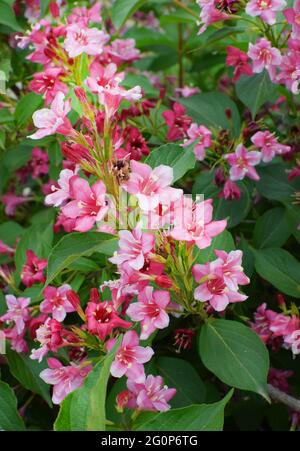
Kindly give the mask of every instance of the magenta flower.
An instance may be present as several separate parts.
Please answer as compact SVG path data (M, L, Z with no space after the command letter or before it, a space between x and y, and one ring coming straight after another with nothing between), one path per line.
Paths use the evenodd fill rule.
M282 59L280 51L276 48L271 46L271 44L266 38L261 38L254 44L249 44L248 56L252 59L253 63L253 73L259 73L263 71L263 69L267 69L269 73L271 79L274 80L276 73L276 67L280 65Z
M229 287L224 279L218 270L216 272L214 267L210 262L203 265L196 264L192 270L194 278L200 285L195 289L194 294L195 299L201 302L208 301L215 311L224 311L227 306L231 303L246 301L247 297L234 289L231 289L232 283L232 279Z
M18 353L27 353L28 351L28 346L24 338L26 331L25 327L24 330L20 333L18 332L17 327L12 327L14 328L4 329L5 338L9 340L10 342L11 348L17 352Z
M12 191L9 192L2 196L2 201L5 206L5 213L9 216L14 216L17 207L22 204L27 202L31 200L26 197L22 196L18 196Z
M47 265L47 259L39 259L32 250L26 250L26 261L22 269L21 274L21 279L23 283L26 287L30 287L36 283L44 283L46 279L44 275L44 270Z
M170 236L179 241L186 241L190 243L195 243L200 250L210 246L212 238L223 232L227 224L227 220L212 221L213 208L211 199L198 203L193 202L191 198L183 198L177 205L175 208L174 223L174 227L170 232Z
M49 358L48 363L49 369L45 369L40 373L40 377L48 384L54 385L53 391L52 400L54 404L60 404L68 394L72 392L78 388L83 384L84 380L92 368L89 364L88 367L84 362L80 364L71 363L71 365L67 366L63 366L60 361L54 358Z
M223 277L226 284L231 290L237 290L239 285L246 285L250 283L250 280L244 273L242 265L242 258L243 254L241 250L232 251L228 253L224 251L220 250L215 250L215 254L219 258L211 263L211 267L213 268L215 273L219 273Z
M62 333L63 331L61 323L54 319L47 318L44 324L40 325L36 331L36 341L40 343L40 347L32 350L30 358L34 360L42 361L43 357L47 355L49 351L56 352L63 343Z
M134 321L141 321L141 333L140 337L142 340L146 339L157 329L163 329L169 326L169 317L165 310L170 302L170 296L169 292L160 290L154 291L152 286L147 286L139 293L137 302L130 305L126 312L129 317Z
M67 313L74 312L75 310L68 300L66 294L71 289L71 285L65 284L60 287L56 288L52 286L48 286L44 289L43 294L45 299L40 305L40 312L45 313L52 314L52 316L56 321L62 322L65 318Z
M153 169L146 164L140 163L132 159L131 164L131 172L129 180L121 186L129 193L135 195L138 199L140 208L145 211L152 210L157 207L159 203L167 204L178 199L183 191L170 187L173 179L173 170L171 167L164 165L160 165Z
M62 208L62 212L65 217L76 220L74 230L82 232L85 232L91 229L97 221L101 221L107 213L109 209L106 194L106 188L103 182L100 180L91 187L87 181L78 176L74 176L69 180L70 188L70 195L73 200L68 203Z
M58 182L59 189L54 185L51 186L52 193L47 195L45 198L45 205L52 205L56 207L60 206L66 203L66 202L70 197L70 189L69 182L72 177L76 175L76 171L73 171L69 169L65 169L60 172L59 178L57 184Z
M241 193L239 188L236 183L233 182L229 179L225 182L222 193L221 191L218 196L221 198L223 197L227 200L239 200L241 196Z
M292 147L278 143L277 139L274 134L267 131L262 132L260 131L251 137L251 140L255 146L261 150L262 160L264 162L268 162L272 160L276 155L281 155L286 153L290 151Z
M247 14L253 17L260 16L262 20L271 25L276 24L276 12L283 10L286 5L286 0L250 0L247 4L245 10Z
M298 320L300 319L295 316L287 316L280 313L274 316L271 321L270 325L270 329L275 337L282 337L287 336L291 334L296 330L299 329L300 321Z
M49 160L47 152L44 151L37 147L35 147L32 151L32 156L29 165L29 170L30 168L32 178L35 179L39 178L42 175L48 174L49 170Z
M8 309L7 313L6 313L0 317L0 321L7 323L13 322L15 325L16 331L19 336L25 329L25 322L29 320L30 318L29 312L28 308L27 308L30 302L30 298L26 298L22 297L17 298L12 295L6 295L5 298Z
M245 75L250 76L252 75L252 69L248 61L249 61L248 55L244 52L232 46L228 46L227 48L227 52L226 63L228 66L234 67L234 73L233 82L237 82L241 75Z
M272 337L273 333L270 329L273 320L276 316L276 312L266 308L268 304L264 303L259 306L254 314L254 323L251 323L251 327L260 337L264 343L268 343Z
M64 43L64 47L68 53L71 58L77 57L83 53L90 55L100 55L103 51L103 47L109 39L109 35L102 31L95 28L85 28L77 24L70 24L66 29L67 33L66 38Z
M129 331L124 334L121 346L117 352L116 356L111 366L111 372L112 376L119 378L125 375L129 378L131 378L138 383L144 381L145 377L144 366L142 365L150 360L154 353L151 347L143 347L139 346L139 341L138 334L134 331Z
M55 68L49 67L43 72L38 72L33 75L33 79L29 85L29 89L37 94L43 94L44 96L46 105L49 105L54 99L56 95L59 91L66 95L69 89L61 80L60 82L59 76L63 74L62 68Z
M119 242L119 249L114 256L108 259L113 263L119 266L126 262L135 270L139 270L143 267L145 263L145 259L148 255L153 249L155 244L155 236L151 234L147 233L143 233L140 228L136 227L132 232L125 230L120 231L119 234L120 239Z
M226 154L224 157L227 160L231 167L230 170L230 179L233 181L242 180L246 176L254 180L259 180L259 176L254 168L254 166L260 163L261 157L261 153L256 151L252 151L248 152L246 148L240 143L236 148L235 153Z
M51 105L50 109L44 108L35 112L32 117L34 125L39 129L37 132L29 136L29 138L34 139L39 139L52 134L59 133L67 136L71 134L73 129L71 124L66 115L70 112L71 108L70 103L70 99L65 103L64 100L65 96L63 92L59 91L56 95Z
M196 123L192 123L188 130L187 129L187 134L189 139L184 142L183 147L186 147L194 143L195 143L194 152L197 160L202 161L205 157L205 148L211 147L211 137L212 133L203 125L198 126Z
M185 108L179 103L175 102L173 105L172 110L168 110L163 112L162 116L164 117L166 123L169 128L167 135L167 139L170 141L175 141L184 138L188 129L192 122L191 118L185 114Z
M108 301L100 302L94 302L90 301L92 302L88 302L85 314L86 315L88 331L93 334L99 336L100 340L104 340L115 328L119 327L128 329L132 324L120 318L118 313L115 309L113 303Z
M295 330L289 335L284 338L284 344L287 346L285 347L291 348L293 355L298 355L300 352L300 329L296 330Z
M202 8L201 10L200 17L201 21L203 24L201 28L200 29L198 34L200 34L204 32L210 24L228 19L230 18L230 16L222 11L216 8L217 4L217 0L197 0L198 5Z
M128 407L135 408L146 411L155 411L164 412L170 409L170 405L167 403L176 395L176 389L167 387L164 382L161 376L148 375L143 383L138 383L130 378L127 382L127 386L132 397L129 397Z
M284 11L283 12L284 15L288 23L292 25L292 38L299 39L300 37L300 0L295 0L294 3L293 8L289 8Z

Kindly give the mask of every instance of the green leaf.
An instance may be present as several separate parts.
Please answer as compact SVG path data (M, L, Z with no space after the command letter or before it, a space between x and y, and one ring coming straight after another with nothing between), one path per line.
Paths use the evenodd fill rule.
M32 152L32 148L28 146L23 144L19 144L16 148L9 149L5 155L2 161L3 166L10 172L12 172L18 169L23 166L28 162L31 157Z
M16 122L19 127L26 125L28 121L32 116L34 112L40 108L43 104L43 97L32 92L30 92L21 98L18 103L16 107L14 115Z
M248 327L238 322L228 320L218 319L203 325L199 338L199 351L203 364L223 382L231 386L244 390L252 391L258 393L268 400L267 387L267 378L269 367L269 358L267 349L259 337Z
M294 235L298 242L300 243L300 231L298 227L300 223L300 206L296 204L285 204L286 210L286 218L290 228L290 232Z
M290 182L288 179L287 169L288 169L287 165L281 163L279 164L270 164L266 166L258 167L257 169L260 179L256 184L257 189L261 195L268 199L275 200L283 202L290 202L293 198L295 191L300 191L300 180L295 179L294 181Z
M117 29L120 29L122 26L130 16L134 14L138 9L146 0L116 0L113 5L111 13L112 22Z
M25 231L25 229L17 223L12 221L8 221L3 223L0 225L0 236L4 243L10 246L13 246L16 242L17 238L21 237Z
M209 92L205 93L200 93L184 99L180 99L177 101L186 107L187 114L191 116L196 123L202 124L210 128L216 128L217 130L226 129L230 129L233 127L233 133L235 137L239 136L240 130L240 116L236 105L226 94L218 92ZM231 119L227 119L226 110L231 110Z
M24 431L25 429L24 423L19 414L17 408L17 400L13 391L7 383L0 381L0 430L7 431Z
M0 4L0 24L8 26L10 28L15 31L22 31L21 27L18 23L15 16L12 6L11 6L6 3L2 1Z
M233 391L232 389L221 401L213 404L209 404L195 405L178 409L172 409L164 413L143 413L139 416L134 424L133 429L139 431L222 431L224 422L224 410L226 405L232 397Z
M173 167L173 182L179 179L189 170L194 168L196 162L194 153L192 148L183 149L180 145L174 144L166 144L152 151L145 161L145 163L150 165L153 169L154 168L160 165L165 165Z
M199 404L205 402L206 391L206 387L194 367L188 362L182 359L170 357L160 357L151 364L151 372L162 376L166 385L170 388L176 388L176 394L170 402L172 408L178 408L188 406L194 404Z
M259 248L276 247L281 247L287 240L291 234L288 222L286 217L285 208L279 207L267 211L258 219L255 225L253 237L255 247Z
M71 233L63 237L53 248L49 256L48 263L48 272L46 284L47 285L64 269L69 267L70 264L76 261L79 257L88 256L95 252L99 252L109 256L112 256L115 250L117 250L117 238L113 237L112 235L98 232L89 232L85 233L75 232L76 233Z
M236 91L238 98L242 101L245 106L249 108L254 119L259 109L266 101L270 101L270 97L274 93L275 89L275 85L271 81L269 75L267 71L263 71L262 73L254 75L250 77L242 75L236 84Z
M69 394L62 403L59 413L54 425L55 431L105 431L105 423L106 419L105 406L108 379L110 375L110 368L116 353L120 345L122 337L120 336L113 348L103 361L98 363L87 377L82 387Z
M14 121L13 117L8 108L4 108L0 110L0 124L4 124L9 123Z
M276 287L276 288L284 293L297 298L300 298L300 262L293 257L290 253L283 249L279 248L268 248L270 249L254 250L253 251L255 258L255 268L259 275Z
M222 233L212 239L212 243L208 248L199 250L195 248L195 252L197 256L196 262L200 264L215 260L217 257L214 251L217 250L223 250L229 252L235 250L235 246L233 238L230 232L225 229Z
M43 0L39 3L41 3L41 10L40 17L43 18L46 14L48 10L50 2L50 0Z
M50 407L52 406L51 399L49 393L49 386L39 376L42 370L47 369L47 364L45 360L40 363L38 361L30 359L30 357L24 354L16 352L8 348L6 355L11 373L21 384L25 388L43 397Z

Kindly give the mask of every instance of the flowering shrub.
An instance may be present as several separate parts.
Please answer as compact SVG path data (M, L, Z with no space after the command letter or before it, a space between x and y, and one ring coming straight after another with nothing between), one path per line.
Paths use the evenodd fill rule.
M299 421L298 355L300 351L300 318L297 301L300 297L300 271L299 252L300 230L299 88L300 80L300 2L280 0L173 0L161 2L150 0L73 1L6 0L0 3L1 60L0 85L1 210L0 241L0 366L0 430L20 430L36 428L44 430L191 430L297 429Z

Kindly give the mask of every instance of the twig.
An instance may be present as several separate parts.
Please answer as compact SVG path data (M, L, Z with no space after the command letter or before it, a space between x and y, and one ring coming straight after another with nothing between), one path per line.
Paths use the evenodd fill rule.
M270 384L267 385L268 392L270 396L273 400L278 401L295 411L300 412L300 400L297 399L287 394L275 387Z

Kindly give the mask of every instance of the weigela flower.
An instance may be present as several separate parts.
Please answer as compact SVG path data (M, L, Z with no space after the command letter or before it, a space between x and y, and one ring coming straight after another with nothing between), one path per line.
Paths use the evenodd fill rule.
M246 176L254 180L259 180L259 175L253 167L261 162L261 153L256 151L249 151L241 144L239 144L236 149L234 153L224 155L224 158L227 160L231 167L230 170L230 179L233 181L242 180Z
M44 270L47 265L47 259L39 259L32 250L26 250L26 261L22 269L21 274L21 279L23 283L26 287L30 287L36 283L44 283L46 279L44 274Z
M44 72L38 72L33 75L33 79L30 83L28 87L30 90L38 94L43 94L44 96L46 105L49 105L54 99L56 95L59 91L66 95L69 89L58 77L63 74L63 70L60 68L53 68L49 67L51 68L46 68Z
M71 285L65 284L58 288L52 286L48 286L44 289L43 294L45 299L40 305L40 312L45 313L52 314L52 316L56 321L62 322L65 318L67 313L74 312L75 310L68 300L66 296L67 292L71 290Z
M211 137L212 133L205 126L201 125L199 127L196 123L192 123L187 131L188 139L181 146L186 147L194 143L195 143L194 152L197 160L202 161L205 157L205 148L211 147Z
M284 337L284 342L286 346L292 350L293 355L298 355L300 352L300 329L296 329L298 330L295 330L290 334L288 336Z
M185 86L182 88L176 88L175 91L177 95L182 97L185 98L189 97L200 92L200 89L197 87L193 87Z
M275 80L276 71L276 67L281 64L282 57L280 52L277 48L273 47L269 41L265 38L261 38L254 44L249 44L248 56L250 57L253 63L252 69L254 73L259 73L266 69L267 69L272 80Z
M174 339L175 339L174 346L176 346L177 347L176 352L180 353L182 349L186 350L191 348L193 338L196 332L190 329L177 329L175 330Z
M201 8L200 18L203 25L200 29L198 34L200 34L204 32L210 24L228 19L230 18L230 16L224 12L216 8L217 4L217 0L197 0L197 2L202 9Z
M153 249L155 244L155 236L151 234L147 233L143 233L139 227L136 227L132 232L125 230L120 231L119 234L120 239L119 242L119 249L114 256L108 259L113 263L119 266L126 262L135 270L139 270L143 267L145 263L145 259L148 255Z
M66 27L67 35L64 43L64 47L68 53L71 58L77 57L83 53L90 55L99 55L103 52L103 48L105 44L109 39L109 35L102 31L95 28L84 28L78 24L72 24Z
M223 197L227 200L239 200L241 196L241 193L239 188L236 183L235 183L229 179L225 182L223 189L223 191L219 193L219 197Z
M50 109L44 108L35 112L32 117L34 125L39 129L37 132L29 136L32 139L39 139L52 134L59 133L67 136L71 134L73 130L72 126L70 122L66 116L71 111L70 101L64 102L65 96L63 92L59 91L56 95L51 105Z
M10 323L15 323L16 332L20 335L25 329L25 323L29 320L30 316L29 313L28 306L30 302L30 298L26 298L22 297L17 298L12 295L6 295L5 298L8 309L7 313L6 313L0 317L0 322Z
M114 360L111 366L111 372L112 376L119 378L125 375L139 383L145 380L144 364L150 360L154 353L154 352L150 346L144 347L139 346L139 339L138 334L134 331L129 331L124 334L121 346L117 352ZM112 340L108 345L108 349L111 349L114 343Z
M2 196L1 200L2 202L5 206L5 211L6 215L10 216L14 216L16 210L18 206L23 204L24 203L28 202L29 199L25 196L18 196L12 191L9 192Z
M49 351L56 352L63 343L62 333L63 331L61 323L54 319L48 318L47 319L44 324L41 325L36 331L36 341L40 343L40 348L33 349L30 356L31 359L41 362L44 356L47 355Z
M289 384L287 380L288 378L292 377L294 373L293 371L276 369L271 367L269 370L268 377L268 382L275 387L284 392L287 393L290 391L289 388Z
M294 46L289 41L289 47L291 44L291 48L286 55L283 56L282 61L280 68L280 73L277 78L278 81L285 84L285 85L294 95L299 94L300 74L300 51L293 48Z
M47 152L44 151L37 147L32 149L32 155L31 159L29 163L29 168L33 179L36 179L43 175L48 174L49 168L49 160Z
M294 3L293 8L289 8L283 11L283 13L288 23L292 25L292 38L299 39L300 37L300 0L295 0Z
M88 302L87 307L85 313L87 321L87 327L89 332L93 334L98 336L103 341L114 329L118 327L127 329L131 327L131 323L124 320L120 318L118 313L115 309L113 303L108 301L98 302L94 302L90 301L92 302Z
M219 273L223 277L226 284L229 288L233 290L237 290L239 285L246 285L250 283L250 279L245 275L242 265L242 260L243 254L241 250L232 251L228 253L224 251L220 250L215 250L215 254L219 258L211 263L211 267L213 268L215 273Z
M78 388L83 384L84 380L88 374L92 369L91 365L87 365L83 362L79 364L72 363L67 366L63 366L60 361L54 358L49 358L48 363L49 369L45 369L40 373L40 377L48 384L54 385L53 391L52 400L54 404L60 404L68 394L72 392Z
M249 61L248 55L244 52L232 46L228 46L227 48L227 52L226 63L228 66L234 67L234 73L233 82L237 82L241 75L245 75L250 76L252 75L252 69L248 61Z
M175 102L173 105L172 110L168 110L162 113L163 118L164 117L166 123L169 128L167 135L167 139L170 141L174 141L185 138L188 129L192 122L191 118L185 114L185 108L179 103Z
M127 310L127 314L132 320L141 322L141 333L140 337L142 340L146 339L157 329L163 329L169 326L169 317L166 311L167 306L170 302L170 296L169 292L160 290L154 291L153 287L149 286L144 288L142 292L139 293L138 298L138 302L131 304Z
M129 396L129 402L127 402L127 406L131 408L137 408L141 410L148 411L155 411L164 412L170 409L170 405L167 403L176 395L176 389L167 387L164 382L161 376L148 375L143 383L138 383L137 381L130 379L127 382L127 386L131 395L135 395L132 397Z
M60 172L59 178L57 183L58 187L54 185L51 186L52 193L47 195L45 198L45 205L51 205L57 207L65 204L70 197L70 189L69 182L72 177L77 173L69 169L65 169Z
M261 150L262 160L264 162L268 162L272 160L276 155L281 155L290 151L292 147L278 143L276 136L272 133L268 131L261 132L261 130L251 137L252 142L257 148Z
M115 39L105 50L109 56L112 62L118 65L125 63L131 63L136 60L140 58L140 52L135 46L135 40L130 38L131 39Z
M245 10L247 14L253 17L260 16L261 19L270 25L274 25L276 22L276 12L283 10L286 5L286 0L250 0L247 4Z
M28 351L28 345L24 338L26 331L25 327L24 330L20 333L18 332L17 327L12 327L14 328L4 329L5 338L10 341L10 345L13 350L14 350L18 353L27 353Z
M97 2L89 9L85 7L77 7L73 9L72 10L71 14L68 16L67 20L69 24L76 24L81 26L84 28L88 26L90 22L99 23L103 22L100 14L102 5L98 2Z
M62 212L66 218L74 219L75 223L74 230L82 232L85 232L91 229L97 221L101 221L107 213L109 208L106 193L106 188L104 184L101 180L97 181L91 188L87 181L77 176L73 176L69 181L71 201L62 208Z
M268 304L264 303L259 306L254 314L254 323L251 323L251 327L260 337L264 343L268 343L273 334L270 328L272 321L276 316L276 312L266 308Z

